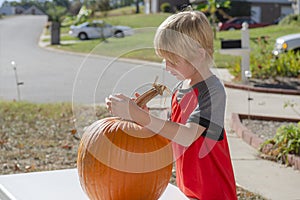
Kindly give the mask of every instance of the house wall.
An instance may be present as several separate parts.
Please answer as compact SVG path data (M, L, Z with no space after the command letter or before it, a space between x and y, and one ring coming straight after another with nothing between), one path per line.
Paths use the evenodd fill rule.
M251 14L251 3L247 2L236 1L232 1L231 4L231 6L229 10L225 9L228 14L233 17L242 16L250 16Z
M35 6L31 6L31 7L25 10L23 7L19 6L15 7L11 6L6 6L4 7L0 7L0 14L5 15L16 15L21 14L38 15L45 15L45 13L43 13L40 9Z
M41 10L34 6L31 7L24 12L24 14L33 15L44 15L44 14Z
M284 0L271 1L255 0L248 0L244 1L240 0L232 0L231 5L231 7L228 13L229 15L234 16L249 16L253 17L253 19L259 22L267 23L271 23L278 18L285 14L289 14L288 10L290 10L287 8L290 8L292 14L292 6L290 1ZM255 11L261 13L254 13Z
M300 14L300 0L293 0L292 9L293 7L294 14Z
M15 8L10 6L6 6L4 7L0 7L0 15L14 15L15 13Z
M21 6L16 6L15 9L15 14L23 14L25 12L25 8L24 8Z
M157 0L148 0L151 2L150 5L150 9L152 13L158 13L160 9L159 8L159 1Z
M282 7L286 7L291 6L290 4L286 4L272 3L252 3L251 6L259 6L261 9L261 17L260 21L263 22L267 23L271 23L282 15L281 10Z

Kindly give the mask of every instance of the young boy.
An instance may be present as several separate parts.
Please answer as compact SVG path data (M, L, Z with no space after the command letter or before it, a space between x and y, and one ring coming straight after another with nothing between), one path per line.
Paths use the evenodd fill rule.
M213 32L205 15L198 11L185 11L173 15L169 17L161 24L156 33L154 40L154 46L157 54L166 60L166 69L180 81L173 91L172 100L172 104L171 119L167 121L157 118L151 115L146 111L139 107L129 98L121 94L112 95L106 99L107 106L111 113L122 118L132 120L156 133L161 135L173 141L173 148L176 160L176 173L177 185L184 194L191 199L210 200L237 200L235 182L226 135L224 128L224 118L226 99L225 89L219 79L209 70L213 63Z

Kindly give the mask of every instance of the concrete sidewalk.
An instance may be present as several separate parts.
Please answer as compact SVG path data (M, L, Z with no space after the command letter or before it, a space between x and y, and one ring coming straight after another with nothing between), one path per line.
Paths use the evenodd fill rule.
M270 161L265 160L258 158L257 154L257 150L253 148L246 143L241 139L237 137L234 133L229 133L229 142L236 180L237 184L248 190L252 192L257 193L268 199L275 200L293 200L300 199L300 192L299 188L300 182L300 172L295 170L291 167L286 167L277 163Z
M249 92L249 91L226 88L227 95L226 122L225 124L228 136L235 176L237 184L250 191L260 194L268 199L275 200L300 200L300 171L296 171L291 167L287 167L275 162L264 160L257 156L258 151L238 137L229 127L231 114L232 112L247 114L250 109L250 114L265 115L270 116L300 118L292 108L284 108L284 104L289 101L300 105L300 96L290 95L284 95ZM248 97L249 93L254 100L250 102L250 108L249 110ZM228 77L225 69L220 74L226 74L222 77Z

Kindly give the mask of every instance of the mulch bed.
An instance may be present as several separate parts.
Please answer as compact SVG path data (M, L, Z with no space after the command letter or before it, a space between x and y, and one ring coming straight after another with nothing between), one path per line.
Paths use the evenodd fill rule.
M300 95L300 78L288 77L290 78L282 77L276 77L278 78L260 79L255 79L253 78L248 81L244 82L246 83L241 83L240 81L234 82L236 81L230 82L224 82L224 85L229 88L232 88L246 90L258 92L268 93L281 94L296 95Z
M277 161L277 159L272 156L268 155L268 152L271 147L270 144L265 147L261 149L261 146L265 141L274 137L278 128L285 125L292 124L296 125L300 120L298 119L294 119L265 116L251 115L248 119L246 115L242 114L233 113L231 120L231 127L236 133L240 137L247 143L257 149L263 151L258 155L261 157L268 160ZM287 159L280 160L280 163L286 164L293 167L296 170L300 170L300 157L292 154L288 154Z
M280 77L276 77L278 78L266 79L262 79L264 80L258 79L251 79L249 82L249 84L255 87L268 88L278 89L297 90L299 91L300 89L300 79L291 77L292 78Z

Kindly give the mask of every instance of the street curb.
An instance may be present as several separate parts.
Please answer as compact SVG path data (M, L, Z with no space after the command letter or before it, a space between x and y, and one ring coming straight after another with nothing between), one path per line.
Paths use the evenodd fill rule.
M264 141L263 139L259 137L241 123L241 119L245 119L249 117L251 118L249 119L265 120L284 121L295 122L299 122L300 120L300 119L287 118L277 117L265 116L253 115L249 115L249 116L244 114L232 113L230 122L230 126L232 130L236 133L238 137L242 138L246 143L258 150ZM287 162L292 166L293 166L294 170L300 170L300 157L292 154L288 154L287 158ZM266 150L272 146L268 146L264 149Z
M300 91L299 90L285 89L268 88L258 87L249 86L247 85L234 83L225 81L224 84L225 87L230 88L236 89L247 90L256 92L267 93L281 94L292 95L300 95Z

